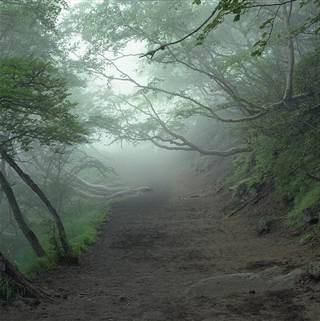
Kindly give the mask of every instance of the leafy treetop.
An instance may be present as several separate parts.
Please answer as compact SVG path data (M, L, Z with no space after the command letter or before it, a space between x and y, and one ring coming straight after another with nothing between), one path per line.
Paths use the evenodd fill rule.
M69 93L65 82L59 75L57 70L48 63L45 63L39 60L27 58L8 58L0 61L0 125L2 137L2 145L7 144L18 143L22 148L26 150L30 148L33 141L36 140L42 144L51 145L57 143L76 143L85 141L86 132L78 120L76 116L72 113L72 109L75 105L68 100Z

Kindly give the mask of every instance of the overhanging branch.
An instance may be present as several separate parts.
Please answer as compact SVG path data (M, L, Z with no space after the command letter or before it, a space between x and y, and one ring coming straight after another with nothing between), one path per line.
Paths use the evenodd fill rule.
M208 17L200 25L190 32L181 38L177 40L163 44L152 50L151 50L144 54L140 56L140 58L147 57L151 58L151 60L158 51L167 49L169 47L180 43L191 37L197 33L207 25L214 16L218 13L220 13L231 9L225 9L224 6L224 2L226 1L220 0L217 5ZM287 4L291 4L292 6L292 3L298 1L296 0L289 0L278 3L272 3L260 4L246 5L240 6L240 10L247 9L259 8L270 7L279 7Z

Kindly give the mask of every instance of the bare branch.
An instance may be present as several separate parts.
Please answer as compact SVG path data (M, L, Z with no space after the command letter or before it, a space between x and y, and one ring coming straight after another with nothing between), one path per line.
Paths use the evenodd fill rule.
M150 51L140 57L148 57L148 56L152 59L155 54L160 50L164 50L168 47L179 43L189 38L195 34L203 28L214 16L218 11L220 7L220 3L221 3L220 1L206 20L199 26L189 33L183 37L178 40L174 41L164 44L161 45L155 49Z
M131 76L123 71L113 62L108 59L109 58L104 57L115 69L123 77L115 77L106 75L103 71L99 71L93 70L91 71L111 80L124 81L131 82L139 88L154 91L161 92L169 96L179 97L196 105L200 107L208 112L208 117L218 120L222 122L231 123L239 123L254 120L261 117L265 115L266 111L267 111L265 107L260 108L262 111L254 115L250 115L250 116L237 119L230 119L222 117L215 112L212 108L187 95L156 87L147 85L141 85L138 81L134 80Z
M164 50L169 47L178 44L191 37L205 27L216 14L216 13L221 12L223 11L222 7L223 1L219 1L217 5L208 17L209 18L206 18L202 24L181 38L177 40L163 44L152 50L151 50L144 54L140 56L141 58L146 57L148 57L152 59L157 52L161 50ZM254 8L273 7L277 6L278 7L288 4L288 3L292 5L293 1L294 2L298 0L290 0L279 3L259 4L243 6L242 5L241 9L250 9Z
M162 148L177 150L192 151L196 151L203 155L208 155L225 157L230 156L237 154L252 151L247 147L239 147L233 148L223 151L214 150L210 150L204 149L196 145L187 139L185 137L174 132L170 129L168 127L156 111L151 101L145 96L144 96L148 103L149 103L150 107L163 130L173 137L181 141L185 146L183 148L181 143L179 146L172 147L161 145ZM160 147L160 144L155 144ZM151 141L154 143L154 140Z

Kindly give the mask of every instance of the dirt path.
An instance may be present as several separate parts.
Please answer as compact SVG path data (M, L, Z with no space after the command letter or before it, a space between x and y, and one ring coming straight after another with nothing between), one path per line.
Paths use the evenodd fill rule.
M258 239L253 223L248 215L239 215L227 220L223 217L221 209L223 196L203 193L199 194L200 186L192 179L193 190L182 186L187 182L180 182L180 188L173 192L156 189L152 194L120 203L114 206L112 218L104 227L98 242L81 260L80 267L62 267L46 276L41 286L48 286L65 295L65 299L59 299L53 304L43 303L36 307L20 304L14 307L0 307L0 321L7 321L181 321L258 321L262 320L287 321L320 320L317 308L320 294L311 289L299 288L267 292L228 293L222 296L191 294L190 289L201 280L214 276L243 272L258 272L275 266L284 271L290 271L316 255L310 248L297 246L296 241L279 231Z

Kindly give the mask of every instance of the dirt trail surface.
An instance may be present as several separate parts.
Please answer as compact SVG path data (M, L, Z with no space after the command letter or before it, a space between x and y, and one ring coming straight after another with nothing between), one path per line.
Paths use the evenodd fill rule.
M319 308L320 296L316 286L295 282L295 273L309 261L317 259L315 251L309 246L301 246L296 239L280 228L268 235L258 237L256 231L256 219L249 213L240 213L231 218L226 218L223 214L222 208L229 197L227 193L215 193L216 186L204 186L196 176L178 181L174 190L155 188L153 193L114 204L112 218L103 228L98 242L87 254L82 257L80 266L61 267L40 278L39 282L41 286L53 289L63 296L52 303L42 303L36 306L32 306L19 302L12 306L4 306L0 308L0 321L7 321L175 321L258 321L262 320L287 321L320 320ZM273 288L267 288L271 283L280 285Z

